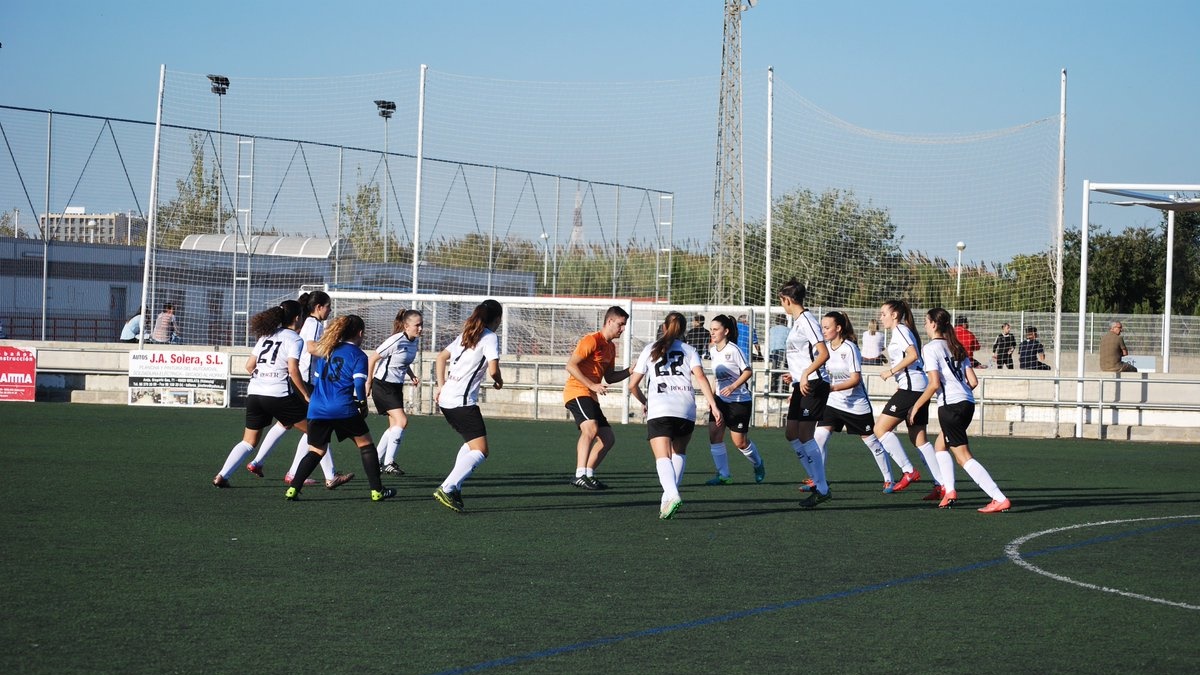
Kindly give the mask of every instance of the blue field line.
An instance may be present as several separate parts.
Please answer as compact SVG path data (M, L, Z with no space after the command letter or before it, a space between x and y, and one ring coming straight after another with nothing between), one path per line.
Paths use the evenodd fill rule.
M962 566L918 574L836 592L769 605L683 622L594 639L539 651L505 657L462 667L437 672L431 675L454 675L477 672L561 655L638 638L647 637L710 625L723 623L754 616L834 600L848 598L912 583L983 569L1010 562L1006 556ZM1200 519L1169 523L1131 531L1096 537L1069 544L1050 547L1022 554L1025 558L1035 557L1157 532L1183 526L1200 524Z

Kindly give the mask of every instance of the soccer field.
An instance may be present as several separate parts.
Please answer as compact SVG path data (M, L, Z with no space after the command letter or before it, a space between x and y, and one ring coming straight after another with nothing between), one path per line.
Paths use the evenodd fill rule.
M930 485L924 480L906 492L884 496L873 460L857 438L840 435L831 440L829 470L834 499L810 511L798 508L801 469L778 429L752 432L767 464L766 483L754 484L749 464L733 453L734 485L705 487L713 466L703 433L692 439L680 513L670 522L657 519L660 491L642 426L616 427L617 445L598 473L612 489L590 493L571 486L576 429L567 422L488 420L491 456L464 485L465 515L442 508L431 497L461 442L440 417L413 417L397 460L408 475L384 480L400 492L393 500L372 504L357 454L344 442L334 451L339 469L361 474L335 491L309 487L298 502L285 502L282 479L299 436L290 432L267 462L265 480L240 470L228 490L214 489L209 482L241 435L243 411L12 403L1 406L6 436L0 579L3 601L0 673L493 673L1090 672L1200 673L1200 561L1196 554L1200 521L1197 447L1067 440L979 439L971 447L1014 503L1008 514L978 515L987 499L960 469L958 507L947 512L920 500ZM383 418L371 417L377 439Z

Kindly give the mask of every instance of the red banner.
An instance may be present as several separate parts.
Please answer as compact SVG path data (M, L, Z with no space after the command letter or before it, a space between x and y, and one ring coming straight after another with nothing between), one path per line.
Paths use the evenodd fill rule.
M0 346L0 401L34 401L36 390L36 350L12 346Z

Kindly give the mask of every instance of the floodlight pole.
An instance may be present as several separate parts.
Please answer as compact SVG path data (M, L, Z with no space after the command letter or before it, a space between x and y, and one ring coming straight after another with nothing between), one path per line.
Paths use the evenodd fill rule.
M963 241L960 241L955 244L957 249L956 286L955 317L960 304L962 269L962 254L966 246Z
M373 101L377 107L379 116L383 118L385 131L384 138L384 150L383 159L385 172L384 187L382 192L383 208L382 236L383 240L383 261L386 266L388 262L388 248L390 233L388 220L389 212L388 191L390 187L390 167L388 159L389 121L396 109L396 105L393 101L381 100Z
M223 157L223 96L227 93L230 82L227 76L210 74L206 77L210 80L212 93L217 94L218 108L218 133L217 158L215 174L216 182L216 207L214 215L214 232L224 233L224 224L221 217L222 210L221 201L221 196L223 177L222 165Z

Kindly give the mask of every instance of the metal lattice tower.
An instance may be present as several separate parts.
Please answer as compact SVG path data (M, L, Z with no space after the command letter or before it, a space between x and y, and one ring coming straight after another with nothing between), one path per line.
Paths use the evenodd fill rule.
M744 6L740 0L725 0L724 19L724 33L718 119L717 156L714 195L712 250L715 261L710 267L713 276L714 302L745 304L744 180L743 173L742 142L741 37L741 14L755 5L757 0L751 0Z

